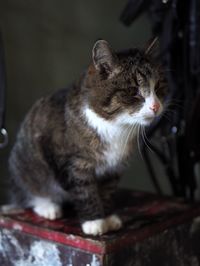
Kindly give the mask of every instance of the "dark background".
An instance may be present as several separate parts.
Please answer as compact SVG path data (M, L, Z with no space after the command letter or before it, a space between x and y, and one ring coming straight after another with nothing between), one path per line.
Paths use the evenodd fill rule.
M91 53L92 47L95 41L100 38L107 39L116 50L144 45L151 35L150 24L147 17L141 17L129 28L125 27L119 20L120 14L126 2L118 0L113 1L103 0L99 1L89 0L77 0L71 1L61 0L57 1L53 0L43 0L39 1L33 0L0 0L0 27L2 31L5 48L7 75L7 108L6 123L9 134L10 140L9 146L5 149L0 151L0 199L3 200L6 188L6 181L8 177L7 163L8 155L14 141L17 130L24 116L36 99L42 96L52 92L59 88L67 87L71 83L72 83L87 66L91 59ZM142 158L136 154L132 160L121 184L123 186L139 189L154 191ZM166 192L169 193L169 187L167 182L158 168L159 173L159 177Z

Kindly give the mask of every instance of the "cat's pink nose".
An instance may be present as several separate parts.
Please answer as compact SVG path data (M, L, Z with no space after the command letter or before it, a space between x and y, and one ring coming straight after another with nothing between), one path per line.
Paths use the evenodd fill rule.
M150 108L156 115L159 110L160 108L160 103L158 102L156 102L152 104L149 108Z

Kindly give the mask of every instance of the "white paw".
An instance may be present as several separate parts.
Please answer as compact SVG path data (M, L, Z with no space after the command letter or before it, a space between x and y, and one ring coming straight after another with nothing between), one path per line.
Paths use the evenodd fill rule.
M61 217L62 215L62 211L59 205L55 203L54 204L51 200L42 198L36 198L35 200L34 198L33 208L34 212L40 216L45 218L48 219L53 220Z
M41 216L47 219L53 220L61 217L62 216L62 212L60 206L59 206L56 204L51 202L47 205L35 206L34 208L34 212L40 216Z
M82 229L85 234L97 236L95 235L101 235L111 231L119 230L122 226L122 222L120 218L116 215L112 215L104 219L99 219L91 221L87 221L82 224Z
M101 235L107 232L108 231L108 227L107 224L106 219L96 219L98 220L88 221L84 222L82 225L82 229L85 234L97 236L95 235Z
M120 217L116 215L112 215L106 218L108 224L109 230L109 231L118 230L122 227L122 222L120 218L118 218Z

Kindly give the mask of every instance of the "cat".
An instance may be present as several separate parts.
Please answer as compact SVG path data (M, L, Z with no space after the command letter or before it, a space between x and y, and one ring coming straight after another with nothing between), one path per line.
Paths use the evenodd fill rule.
M45 218L52 220L62 217L62 207L64 202L72 203L80 220L82 230L85 234L94 235L101 235L111 231L121 229L123 220L114 211L113 197L127 160L135 149L137 136L139 128L147 126L157 117L163 113L164 107L164 98L166 89L164 75L153 57L150 44L146 50L135 48L120 52L115 52L106 40L98 40L94 45L92 52L92 62L86 71L75 84L69 88L60 90L46 97L39 99L30 110L22 123L9 159L9 166L12 184L12 200L16 206L31 207L36 214Z

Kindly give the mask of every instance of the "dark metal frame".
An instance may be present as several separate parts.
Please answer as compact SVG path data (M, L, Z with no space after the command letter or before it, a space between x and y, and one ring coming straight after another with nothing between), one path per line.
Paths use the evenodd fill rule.
M195 165L200 161L200 63L200 1L196 0L129 0L121 16L121 21L128 27L134 20L144 12L148 12L152 25L152 31L155 36L159 36L160 42L160 55L163 65L166 69L166 76L168 80L169 90L169 96L168 100L171 104L169 111L147 130L148 137L152 139L151 148L155 153L163 166L170 183L173 194L177 196L182 196L193 200L196 187ZM162 193L162 191L155 173L156 172L152 163L146 146L144 144L142 150L153 183L158 193ZM159 140L157 137L155 142L155 135L159 135Z

